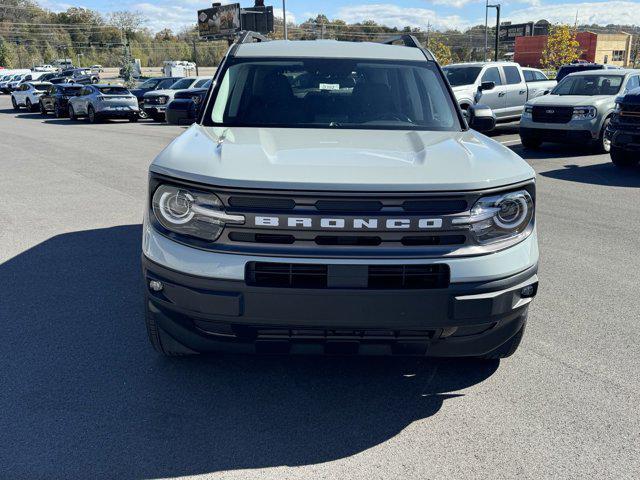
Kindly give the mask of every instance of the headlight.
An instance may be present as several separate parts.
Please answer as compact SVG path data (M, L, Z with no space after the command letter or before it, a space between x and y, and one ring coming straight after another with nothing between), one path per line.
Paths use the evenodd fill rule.
M591 119L596 117L597 113L597 108L590 106L586 107L574 107L573 112L573 119L576 120Z
M152 205L154 216L163 227L170 231L211 241L215 241L220 235L226 224L243 224L245 220L244 215L229 215L225 213L223 204L215 194L169 185L160 185L153 194Z
M471 210L470 216L453 220L454 225L466 225L480 244L492 243L517 237L527 230L534 217L534 204L530 193L524 190L482 198L477 201Z
M533 111L533 107L528 105L525 105L523 112L522 117L527 118L531 118L532 116Z

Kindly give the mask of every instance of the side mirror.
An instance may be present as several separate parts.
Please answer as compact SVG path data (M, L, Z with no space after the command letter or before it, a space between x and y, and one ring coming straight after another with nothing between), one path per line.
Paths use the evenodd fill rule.
M484 81L486 82L482 82L480 86L478 88L479 91L489 91L494 89L495 87L495 82L491 81Z
M496 125L496 117L492 110L488 106L477 104L476 105L469 107L469 127L480 132L487 132L493 130Z
M550 90L546 90L542 93L543 97L545 95L549 95L551 91Z

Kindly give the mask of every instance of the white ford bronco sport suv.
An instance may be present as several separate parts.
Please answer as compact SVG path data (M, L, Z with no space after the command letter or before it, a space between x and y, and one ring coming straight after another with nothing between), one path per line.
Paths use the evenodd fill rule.
M511 150L469 128L436 59L411 36L402 36L382 44L329 41L268 41L257 34L245 33L233 44L220 65L197 122L165 148L151 164L142 244L147 328L152 346L166 356L223 350L235 352L305 354L399 354L501 358L513 354L522 339L530 302L537 292L538 251L534 211L536 200L534 171ZM482 116L482 107L474 106L469 119L472 126L494 118Z

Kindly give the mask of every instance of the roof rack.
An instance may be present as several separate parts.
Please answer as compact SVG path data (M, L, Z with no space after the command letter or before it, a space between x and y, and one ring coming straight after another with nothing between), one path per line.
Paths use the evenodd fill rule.
M398 42L402 42L404 46L413 48L417 48L421 50L427 58L427 59L431 61L435 61L435 58L431 52L427 49L422 46L420 42L415 35L407 34L403 34L391 37L390 37L380 42L387 45L392 45Z

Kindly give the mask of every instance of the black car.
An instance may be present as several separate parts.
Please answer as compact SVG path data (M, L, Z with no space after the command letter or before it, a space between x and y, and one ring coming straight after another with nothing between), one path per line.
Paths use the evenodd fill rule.
M83 87L81 86L83 85L62 83L51 85L48 89L39 99L39 107L41 115L46 115L53 112L58 119L67 115L68 107L68 99L78 94Z
M189 125L195 122L198 116L199 111L206 97L211 81L209 81L201 88L189 89L177 92L174 97L174 100L169 103L166 110L166 119L169 124L184 125Z
M87 84L95 84L99 82L100 78L98 74L89 69L81 68L75 68L62 71L58 76L50 80L51 83L64 83Z
M636 88L625 95L616 99L617 107L605 134L611 143L610 153L612 161L616 166L623 167L632 167L638 165L640 161L640 88Z
M581 63L574 63L562 66L558 71L555 79L559 82L568 75L573 73L593 70L614 69L619 69L619 67L609 65L593 63Z
M150 91L169 88L174 83L183 77L154 77L146 80L136 87L130 90L131 93L137 97L140 108L140 112L139 114L141 118L146 118L147 116L142 107L143 99L144 94Z

